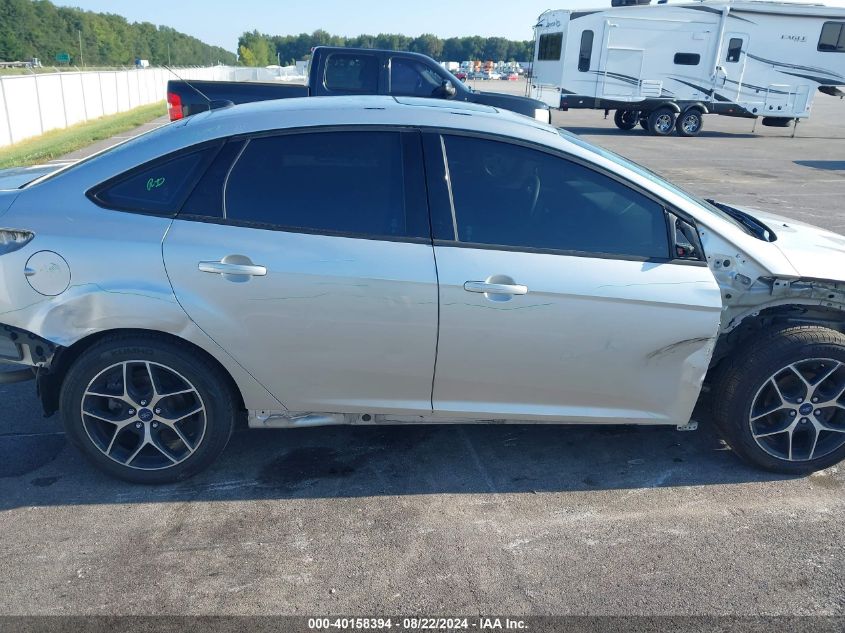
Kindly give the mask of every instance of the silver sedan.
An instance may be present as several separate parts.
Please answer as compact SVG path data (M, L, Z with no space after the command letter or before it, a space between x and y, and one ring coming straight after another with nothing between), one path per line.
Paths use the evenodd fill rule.
M765 469L797 474L827 467L845 458L845 237L770 214L697 199L635 164L537 121L482 106L410 98L346 97L280 100L216 110L174 123L0 195L0 358L22 366L4 380L35 378L46 414L61 412L70 439L102 470L133 482L158 483L186 478L207 466L224 450L239 414L254 428L357 424L507 422L668 425L685 429L705 384L713 391L714 419L734 452Z

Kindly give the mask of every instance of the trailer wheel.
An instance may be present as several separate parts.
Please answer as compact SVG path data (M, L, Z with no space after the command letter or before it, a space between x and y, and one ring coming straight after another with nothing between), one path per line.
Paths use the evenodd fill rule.
M639 120L639 124L642 129L648 131L649 129L648 117L648 113L641 113L640 119Z
M614 116L614 123L619 129L627 131L636 127L639 118L639 114L637 111L629 110L616 110Z
M675 127L676 117L675 112L667 106L656 110L649 114L648 119L648 130L652 135L661 136L666 136L670 134Z
M698 109L690 109L683 113L677 118L676 125L676 129L678 136L687 137L697 136L700 132L703 126L703 115Z

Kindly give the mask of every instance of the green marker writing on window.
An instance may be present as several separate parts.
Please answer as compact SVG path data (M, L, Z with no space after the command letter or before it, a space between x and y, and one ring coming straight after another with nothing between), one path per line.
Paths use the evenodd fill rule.
M165 184L166 180L163 176L159 178L151 178L147 180L146 187L147 191L151 191L155 189L159 188Z

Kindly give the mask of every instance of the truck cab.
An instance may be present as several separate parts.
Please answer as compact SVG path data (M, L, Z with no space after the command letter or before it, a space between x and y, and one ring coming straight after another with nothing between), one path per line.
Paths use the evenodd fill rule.
M313 50L307 73L307 85L272 83L217 81L168 81L168 102L171 120L183 118L200 112L225 106L258 101L315 96L382 95L401 97L420 97L469 102L512 111L546 123L551 123L551 110L547 104L532 98L504 94L475 92L433 59L423 54L386 50L327 47L318 47Z

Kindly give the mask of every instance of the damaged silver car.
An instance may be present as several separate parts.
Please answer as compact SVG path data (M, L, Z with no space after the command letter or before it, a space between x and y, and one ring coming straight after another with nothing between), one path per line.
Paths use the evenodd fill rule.
M22 367L4 379L35 378L45 413L61 412L70 440L107 473L135 482L160 483L186 478L209 465L223 451L239 415L255 428L460 422L517 422L694 426L690 415L706 385L712 393L713 419L736 454L765 469L799 474L831 466L845 455L845 237L790 220L693 197L638 166L537 121L477 105L378 96L262 102L208 112L174 123L0 195L0 357Z

